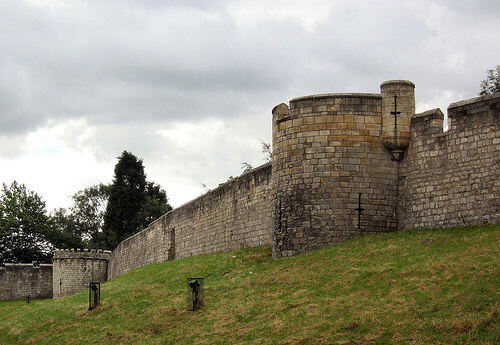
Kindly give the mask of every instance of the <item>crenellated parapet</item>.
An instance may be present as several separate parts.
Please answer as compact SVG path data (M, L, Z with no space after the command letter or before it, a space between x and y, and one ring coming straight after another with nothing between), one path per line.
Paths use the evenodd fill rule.
M54 251L53 260L64 259L84 259L105 260L110 260L112 252L108 250L94 249L82 249L79 248L75 249L58 249Z
M498 224L500 220L500 204L498 195L500 190L500 168L499 164L500 140L500 93L477 97L450 104L447 110L449 131L444 132L442 127L444 115L441 110L435 109L416 114L411 120L411 140L401 166L399 186L400 190L399 207L399 229L446 227L487 224Z

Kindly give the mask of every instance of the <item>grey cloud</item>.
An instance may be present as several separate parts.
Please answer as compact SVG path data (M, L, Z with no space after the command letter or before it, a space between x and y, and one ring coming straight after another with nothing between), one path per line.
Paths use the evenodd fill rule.
M121 10L114 14L111 7L84 8L84 14L61 11L60 17L41 9L35 9L17 4L9 8L10 12L1 37L4 46L9 46L0 56L4 72L0 81L0 87L24 96L21 100L15 98L1 104L3 112L1 132L31 130L53 118L85 117L96 123L111 122L128 122L138 118L142 121L151 121L183 118L187 120L209 115L234 116L234 112L227 108L227 97L233 97L231 103L242 104L254 102L288 86L288 75L297 63L297 50L293 50L293 40L286 34L302 31L295 23L268 23L258 28L247 31L236 28L234 22L225 15L220 22L210 21L192 12L169 7L170 12L153 13L144 10L134 13ZM5 74L23 74L25 81L12 83Z
M0 133L24 133L45 124L50 119L61 120L84 117L92 124L155 123L159 121L195 121L207 116L234 118L248 115L251 107L263 108L302 94L337 91L377 91L379 81L396 77L413 79L419 87L435 90L446 89L467 93L476 88L485 70L498 62L492 60L499 52L490 42L497 34L489 32L491 39L483 39L485 27L490 29L497 22L498 4L489 0L479 7L475 2L436 1L453 15L444 23L442 32L429 25L425 13L416 13L400 2L378 1L357 5L350 2L340 2L324 23L318 24L313 32L309 32L292 19L269 20L250 27L238 27L227 13L225 2L143 1L84 2L77 7L50 10L30 6L20 0L1 4L0 42L4 48L0 53ZM447 67L444 62L464 50L466 55L462 67ZM430 9L434 2L428 1L421 8ZM480 15L481 21L471 21L472 15ZM218 14L216 21L203 14Z
M322 91L377 91L380 82L387 79L402 78L413 80L420 90L429 90L420 93L421 101L427 101L432 98L432 93L448 90L456 94L471 97L475 95L479 86L479 81L488 65L495 65L493 55L500 52L488 35L498 38L497 30L492 30L493 22L499 22L491 18L480 21L468 20L469 13L453 13L458 9L445 7L437 9L431 1L418 3L418 11L402 2L370 2L361 6L353 6L349 3L343 3L332 12L327 20L317 27L310 41L310 52L311 66L322 66L322 69L309 69L308 76L304 76L304 85L311 90L318 89ZM439 21L432 17L439 10L447 17ZM498 12L498 6L492 5L490 10Z
M0 1L0 157L22 158L28 134L43 126L61 125L66 131L60 140L78 154L91 151L100 164L110 165L110 173L117 156L125 149L144 159L147 174L154 174L156 182L165 185L178 178L193 184L204 182L212 188L230 175L239 175L241 161L257 165L263 162L258 139L270 141L271 107L297 96L325 92L377 92L381 81L396 78L406 78L416 82L417 102L432 104L445 94L456 99L475 96L486 70L497 64L500 55L498 25L499 1L462 1L424 0L417 2L387 1L339 1L325 20L314 25L313 30L303 27L298 19L270 17L255 25L239 26L227 8L236 2L181 0L170 1L126 0L64 2L61 8L36 7L20 0ZM168 129L176 123L199 124L208 118L223 119L224 125L210 142L205 142L202 135L207 129L200 125L197 133L191 134L191 146L186 147L157 133L158 129ZM71 119L82 119L75 125L67 125ZM435 104L442 108L448 104Z
M475 21L485 18L493 19L498 22L498 14L500 11L500 3L496 0L482 0L484 1L468 0L457 1L451 0L439 0L438 3L455 11L461 16L466 16L473 17Z

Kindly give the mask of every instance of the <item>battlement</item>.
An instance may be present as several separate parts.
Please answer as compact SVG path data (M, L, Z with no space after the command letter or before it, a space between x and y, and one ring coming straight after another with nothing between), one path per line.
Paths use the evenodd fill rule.
M108 250L94 249L82 249L79 248L75 249L58 249L54 251L53 260L66 259L84 259L105 260L110 260L112 252Z
M383 82L381 85L381 87L385 87L389 86L398 88L401 86L399 85L404 85L409 86L414 88L415 86L416 85L412 82L408 80L390 80Z
M448 108L448 131L444 132L442 126L444 115L438 108L415 115L411 120L411 136L410 145L407 151L408 158L402 162L400 174L400 196L398 204L399 223L398 228L403 229L477 225L485 223L496 223L500 220L498 197L500 182L497 156L500 149L499 113L500 105L500 93L473 98L451 104Z
M443 127L444 115L439 108L435 108L421 113L416 114L411 120L410 124L412 136L413 138L418 137L424 137L426 133L435 134L443 134Z

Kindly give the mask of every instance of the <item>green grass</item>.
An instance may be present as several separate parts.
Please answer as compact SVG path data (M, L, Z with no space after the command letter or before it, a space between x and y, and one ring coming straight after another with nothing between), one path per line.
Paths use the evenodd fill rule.
M30 304L20 301L0 302L0 344L9 344L246 344L500 344L500 240L500 226L491 226L445 230L416 230L362 237L292 258L277 260L271 258L270 248L255 248L189 258L142 267L102 285L102 306L91 312L87 311L88 292L56 300L36 300ZM199 312L187 312L186 279L189 275L205 277L205 307Z

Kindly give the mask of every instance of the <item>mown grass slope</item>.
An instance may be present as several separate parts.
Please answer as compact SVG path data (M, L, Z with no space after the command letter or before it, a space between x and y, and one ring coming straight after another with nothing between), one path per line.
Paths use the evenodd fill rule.
M89 312L87 292L56 300L38 300L28 304L22 301L0 303L0 344L129 344L412 344L500 344L500 240L500 226L439 230L416 230L362 237L289 259L273 260L269 248L255 248L189 258L143 267L102 285L102 306ZM205 277L205 307L199 312L186 312L187 298L186 279L189 275Z

